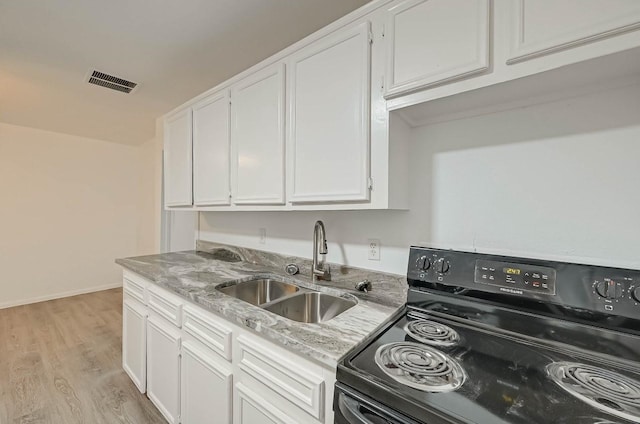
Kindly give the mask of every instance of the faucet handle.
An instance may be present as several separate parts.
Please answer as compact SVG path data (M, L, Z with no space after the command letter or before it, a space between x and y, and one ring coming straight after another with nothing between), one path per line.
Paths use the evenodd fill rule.
M326 281L331 281L331 277L330 264L329 264L325 262L323 265L323 268L322 268L324 271L323 279Z
M372 285L370 281L366 279L357 283L356 282L355 288L359 291L363 291L363 292L367 293L372 289Z
M317 278L318 278L325 281L331 281L331 269L329 264L325 262L318 264L313 273L314 277L314 281L316 277Z

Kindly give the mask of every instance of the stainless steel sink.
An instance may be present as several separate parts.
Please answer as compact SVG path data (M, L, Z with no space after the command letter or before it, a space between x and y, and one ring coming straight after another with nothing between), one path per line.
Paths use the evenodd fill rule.
M304 292L286 298L268 305L263 306L265 310L295 321L307 323L317 323L327 321L346 311L357 304L355 301L342 298L318 292Z
M239 299L252 304L258 306L268 303L280 298L291 295L299 291L297 286L280 281L266 278L267 279L257 279L217 288L217 290L225 294Z

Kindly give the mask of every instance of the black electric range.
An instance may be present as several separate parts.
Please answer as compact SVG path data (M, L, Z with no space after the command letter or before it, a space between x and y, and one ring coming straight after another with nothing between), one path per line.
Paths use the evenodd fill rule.
M551 423L584 424L640 423L640 271L416 247L411 247L408 269L409 294L405 309L342 362L338 368L334 408L337 424L441 424L460 423L491 424L546 424Z

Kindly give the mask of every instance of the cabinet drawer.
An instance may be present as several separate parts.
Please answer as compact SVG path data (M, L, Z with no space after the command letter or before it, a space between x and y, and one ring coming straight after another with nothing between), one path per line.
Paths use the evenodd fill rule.
M125 294L127 294L138 301L146 305L147 303L147 298L146 291L148 283L145 279L135 274L128 272L123 272L123 290Z
M181 327L183 301L177 296L155 286L149 286L147 291L148 295L148 305L151 311L153 311L171 323L178 327Z
M232 357L231 345L232 341L232 330L217 320L209 314L189 305L185 305L183 313L183 321L182 326L186 333L202 343L228 361L231 361Z
M324 416L324 380L321 372L315 373L313 369L306 364L300 364L285 352L275 350L264 344L246 337L238 336L239 356L240 360L239 365L241 370L264 385L266 389L274 391L292 405L301 409L316 419L322 421Z

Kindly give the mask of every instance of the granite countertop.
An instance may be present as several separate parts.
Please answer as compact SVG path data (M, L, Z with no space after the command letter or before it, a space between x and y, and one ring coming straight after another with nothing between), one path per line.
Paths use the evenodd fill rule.
M311 260L214 243L198 241L196 250L136 257L116 260L119 265L150 280L155 284L240 326L249 328L275 343L334 369L340 359L378 328L389 321L406 302L407 285L406 277L339 265L331 264L332 281L320 281L316 283L310 278ZM358 303L352 308L324 323L310 324L293 321L219 292L216 287L226 283L269 277L275 277L302 287L342 297L356 299ZM372 290L366 293L355 290L355 283L365 279L372 283ZM300 273L294 276L289 275L283 270L286 263L296 263L300 268Z

